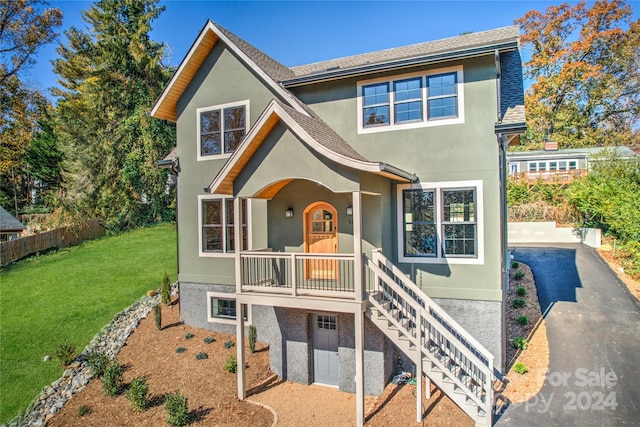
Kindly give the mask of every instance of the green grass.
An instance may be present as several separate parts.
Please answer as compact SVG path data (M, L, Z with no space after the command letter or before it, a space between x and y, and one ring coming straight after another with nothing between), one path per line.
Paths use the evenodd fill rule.
M60 377L63 371L55 357L56 349L66 339L81 352L95 334L112 319L114 315L142 297L147 290L159 288L166 270L172 280L176 279L176 234L174 225L160 225L87 242L81 245L21 261L0 270L0 422L5 422L20 412L44 387ZM44 355L51 355L52 361L43 362Z

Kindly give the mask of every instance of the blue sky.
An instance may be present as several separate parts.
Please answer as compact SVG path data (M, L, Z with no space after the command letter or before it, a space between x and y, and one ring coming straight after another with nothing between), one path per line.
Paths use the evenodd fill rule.
M511 25L513 21L532 9L543 11L547 6L561 2L515 0L477 1L374 1L205 1L163 0L159 3L167 8L153 24L152 39L166 43L169 51L165 63L178 66L208 18L221 25L285 65L292 66L454 36L464 32L486 30ZM47 88L57 85L50 61L57 58L55 42L38 51L38 64L23 74L23 78L33 87L48 93ZM81 11L88 9L92 2L75 0L49 0L51 6L63 10L63 30L73 26L84 28ZM635 20L639 17L640 1L627 1L633 6ZM66 44L66 38L61 32L59 40Z

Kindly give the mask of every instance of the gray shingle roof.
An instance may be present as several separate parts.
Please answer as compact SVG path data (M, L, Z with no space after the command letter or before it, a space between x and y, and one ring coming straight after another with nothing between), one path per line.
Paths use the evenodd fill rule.
M0 232L19 232L27 228L27 227L15 218L7 211L2 207L0 205Z
M511 42L519 38L519 30L517 26L510 26L492 30L479 32L401 47L324 61L290 68L297 77L304 76L334 69L345 69L388 62L405 59L433 55L440 53L459 51L485 46Z
M513 107L508 107L502 119L501 124L515 124L522 123L526 122L525 109L524 105L517 105Z
M317 142L333 152L354 160L361 161L368 161L356 151L340 136L328 125L323 121L312 113L308 107L307 110L312 114L311 118L280 102L277 103Z

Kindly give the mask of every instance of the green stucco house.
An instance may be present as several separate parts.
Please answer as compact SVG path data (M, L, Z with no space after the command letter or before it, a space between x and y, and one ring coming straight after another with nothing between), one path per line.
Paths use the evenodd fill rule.
M518 27L507 27L296 67L288 68L212 21L208 21L153 108L151 116L177 123L177 150L162 163L177 173L179 279L182 321L194 326L237 334L238 367L244 367L244 335L249 324L256 326L259 340L269 344L271 369L282 378L305 384L318 383L356 394L358 426L364 424L364 396L381 394L402 359L402 367L436 385L480 425L491 425L495 383L505 363L504 307L508 265L505 213L506 147L524 131L523 86ZM238 374L238 397L247 396L242 368ZM418 386L418 403L425 392ZM423 412L417 402L417 419Z

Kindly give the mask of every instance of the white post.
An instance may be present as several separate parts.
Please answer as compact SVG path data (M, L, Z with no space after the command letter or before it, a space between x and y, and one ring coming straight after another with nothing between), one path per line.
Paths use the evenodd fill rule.
M297 296L297 258L295 254L295 253L290 256L291 263L291 270L292 278L291 276L292 290L292 296L295 297ZM303 259L303 263L305 262Z
M241 209L242 205L240 196L234 199L234 224L235 262L236 295L242 293L242 262L241 258L242 242L242 220Z
M355 297L356 301L364 301L363 271L362 230L362 210L361 191L355 191L352 193L353 219L354 258L354 283Z
M354 324L355 328L355 340L356 390L356 426L360 427L364 426L365 412L364 375L364 313L359 309L354 315L355 320Z
M422 385L423 365L421 328L422 318L419 303L416 307L416 315L415 322L417 351L416 364L416 373L415 377L416 383L416 422L422 422L422 409L423 389Z
M246 397L245 382L245 362L244 323L244 306L236 300L236 309L237 331L236 329L237 340L236 344L237 350L237 376L238 398L242 400Z

